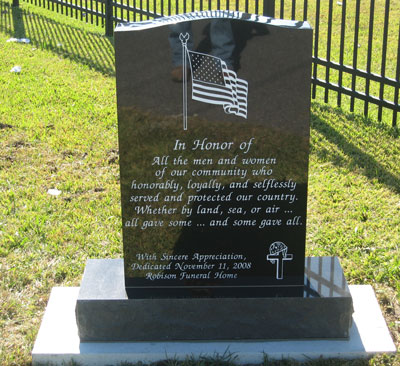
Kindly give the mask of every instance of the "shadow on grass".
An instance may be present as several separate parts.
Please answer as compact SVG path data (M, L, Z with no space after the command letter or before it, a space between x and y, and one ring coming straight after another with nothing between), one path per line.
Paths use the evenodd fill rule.
M22 21L23 17L23 12L21 8L17 7L12 7L12 18L14 26L14 30L13 35L16 38L25 38L26 36L24 22Z
M112 76L115 75L114 56L114 49L112 39L102 35L82 30L76 27L58 22L45 16L27 11L21 8L12 7L10 3L0 0L0 31L10 35L15 38L29 38L35 47L49 50L61 56L86 65L104 74Z
M400 193L400 176L395 175L380 163L373 155L374 147L370 144L364 149L357 146L350 139L358 139L358 137L351 136L351 130L347 134L334 128L332 122L325 119L319 113L312 113L311 126L314 130L323 135L325 139L342 151L344 155L348 157L348 163L339 157L331 156L329 157L333 164L340 166L348 165L350 170L359 169L369 179L375 179L380 183L385 185L397 193ZM366 139L373 134L373 128L369 131L367 127L372 124L375 129L382 128L386 130L388 138L394 138L398 143L399 130L395 128L391 128L381 125L377 126L376 122L372 122L362 117L351 115L340 110L326 105L313 104L321 110L328 110L329 114L333 114L337 116L343 128L346 124L352 124L351 128L355 128L354 118L359 118L360 122L358 127L364 129L363 134ZM322 158L326 158L325 152L319 149L315 149L315 153ZM399 157L392 157L394 162L393 166L397 166L396 160Z
M4 32L15 38L29 38L34 46L49 50L61 56L89 66L95 70L107 75L115 76L114 53L112 39L96 33L81 30L80 28L58 22L45 16L27 11L21 8L12 7L11 3L0 0L0 31ZM327 141L337 146L350 160L350 168L356 167L362 170L368 179L376 179L400 194L400 178L385 168L372 154L356 146L351 140L351 136L347 136L336 129L318 113L312 113L312 128L325 137ZM329 113L335 114L343 124L353 117L340 110L323 105L314 104L322 110L329 109ZM333 157L332 161L335 165L342 166L346 164L342 159ZM389 135L399 137L399 129L391 129ZM316 153L323 157L323 153L317 149ZM364 120L365 125L371 122Z

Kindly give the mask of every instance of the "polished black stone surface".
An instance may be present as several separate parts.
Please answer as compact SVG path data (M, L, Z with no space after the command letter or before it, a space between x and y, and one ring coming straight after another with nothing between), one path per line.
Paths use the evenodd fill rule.
M289 296L303 292L309 136L310 81L312 32L307 23L274 20L235 12L203 12L203 13L122 26L116 29L115 36L124 257L126 286L129 296L152 297L237 297Z
M124 286L124 268L122 259L89 260L86 266L76 306L76 318L81 342L100 341L124 341L195 340L275 339L330 338L347 338L353 314L352 299L338 259L334 257L305 258L305 267L304 285L301 292L292 296L264 297L242 297L239 293L230 297L210 298L143 298L139 296L128 298Z

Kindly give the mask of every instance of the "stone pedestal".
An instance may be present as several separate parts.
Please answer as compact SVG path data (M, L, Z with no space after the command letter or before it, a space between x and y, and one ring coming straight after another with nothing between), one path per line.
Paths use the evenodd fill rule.
M76 316L81 342L106 341L147 341L192 340L299 339L314 338L348 338L353 310L352 299L338 259L334 257L305 258L305 280L302 293L288 297L230 298L127 298L124 286L123 259L88 260L76 306Z

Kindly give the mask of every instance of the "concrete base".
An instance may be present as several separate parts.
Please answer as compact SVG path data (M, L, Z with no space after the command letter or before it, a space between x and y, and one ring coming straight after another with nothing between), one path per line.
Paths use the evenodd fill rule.
M148 363L164 360L168 358L182 360L189 356L196 358L203 357L214 357L228 353L236 355L236 364L260 364L266 356L271 359L291 358L299 361L320 358L360 358L370 357L378 353L395 353L396 349L383 317L371 286L349 286L354 306L353 322L348 340L296 340L274 341L213 341L135 342L91 342L81 343L78 334L75 316L75 308L80 288L53 288L45 314L32 352L33 366L46 365L63 365L74 362L87 366L95 366L116 365L126 362L135 363L139 362Z

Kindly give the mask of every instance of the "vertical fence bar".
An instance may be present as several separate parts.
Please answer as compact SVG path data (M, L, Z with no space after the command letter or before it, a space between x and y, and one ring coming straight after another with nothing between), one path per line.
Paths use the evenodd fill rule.
M110 36L110 38L113 34L113 1L111 0L105 0L105 32L106 36Z
M96 22L96 26L98 26L98 14L97 16L98 12L98 1L96 0L94 0L95 4L95 13L96 11L95 16Z
M263 14L264 16L275 17L275 0L263 0Z
M342 10L341 25L340 44L340 48L339 65L340 63L338 82L339 90L337 96L337 104L340 108L342 100L342 95L341 91L343 84L343 76L344 56L345 38L346 22L346 18L347 0L343 0L342 3Z
M322 272L323 265L322 260L323 262L323 257L319 257L318 264L318 276L321 276L320 278L322 278ZM322 288L322 284L321 281L318 281L318 293L321 293Z
M356 75L355 71L357 70L358 56L358 46L359 32L360 10L360 0L356 0L356 9L355 24L353 50L353 71L351 89L354 94L356 88ZM354 112L355 98L353 93L352 96L351 94L350 112Z
M291 19L294 20L295 20L296 14L296 0L292 0L292 8Z
M108 1L106 0L102 0L101 5L101 9L100 13L102 15L100 15L102 27L103 25L105 28L105 1Z
M326 71L325 75L326 83L329 84L330 78L330 70L331 54L332 32L333 10L333 0L329 0L328 21L327 45L327 57L326 55L327 63ZM328 84L325 90L325 94L324 99L325 103L328 103L329 99L329 89Z
M95 0L95 11L92 0L64 0L55 2L51 0L26 0L41 7L59 11L73 17L77 18L89 20L89 13L83 14L83 8L90 12L91 24L96 16L96 24L99 25L99 17L105 25L105 33L108 37L113 35L114 17L118 15L118 7L120 7L121 19L124 20L125 11L130 22L130 9L124 10L124 6L130 8L129 0L122 0L114 11L115 0ZM389 38L390 4L391 0L385 0L384 21L380 70L382 78L379 87L378 120L382 121L383 116L385 88L386 84L385 80L388 64L387 54ZM374 20L376 16L376 0L369 0L370 6L365 85L364 115L368 116L370 103L369 101L372 78L372 60L374 48ZM351 82L350 111L354 112L356 99L359 99L356 94L358 63L359 31L361 12L361 0L355 0L355 15ZM338 80L337 106L342 106L343 87L345 39L346 35L347 0L342 0ZM329 0L329 5L327 29L327 45L325 78L326 82L324 98L325 102L329 102L330 65L332 56L333 12L334 0ZM321 0L316 0L316 14L315 27L312 98L316 98L318 67L316 60L318 60L321 17ZM392 125L396 127L399 115L400 79L400 23L399 28L395 77L394 95L393 100L394 106L387 109L393 109ZM144 0L140 0L140 21L145 17L149 19L157 14L157 5L161 5L160 13L164 16L164 0ZM257 13L263 8L263 15L274 17L276 10L276 0L264 0L260 5L259 0L250 0L256 3L251 8ZM192 11L196 9L197 0L175 0L175 11L177 15L182 11L187 12L190 2ZM301 5L295 0L291 0L287 5L287 12L291 2L291 19L296 19L296 10L301 11ZM212 9L213 3L219 10L224 1L218 0L206 0L208 4L208 9ZM307 21L309 0L303 0L303 19ZM280 0L280 17L285 18L285 0ZM240 0L232 0L232 6L239 10ZM171 15L173 0L168 0L168 15ZM133 8L134 20L136 20L136 0L133 0ZM244 2L245 11L249 13L249 0ZM12 6L19 6L19 0L12 0ZM199 0L200 10L204 9L203 4L204 0ZM226 9L230 9L230 0L226 0ZM143 8L143 1L147 2L147 9ZM149 8L152 1L153 11Z
M398 45L396 74L395 78L397 82L397 86L395 88L394 98L395 108L397 104L398 106L399 104L399 99L400 79L400 22L399 24ZM397 124L397 118L399 111L398 113L395 109L393 112L392 125L394 128Z
M370 5L369 29L368 42L367 58L367 62L366 69L367 73L365 89L365 95L368 97L370 93L370 79L372 59L373 40L374 24L374 16L375 4L375 0L371 0ZM364 115L368 117L369 109L369 104L367 100L365 100L364 107Z
M386 67L387 45L388 32L389 22L389 18L390 0L386 0L385 9L384 31L383 34L382 52L381 71L381 76L385 78L386 71ZM382 101L384 97L384 87L385 83L381 82L380 87L379 97L380 101ZM382 112L383 108L382 105L379 105L378 114L378 121L382 121Z
M314 47L314 58L317 59L318 57L318 48L319 36L320 6L320 0L316 0L316 13L315 26ZM312 98L315 99L316 97L316 86L317 74L317 64L315 61L313 64L313 79Z

